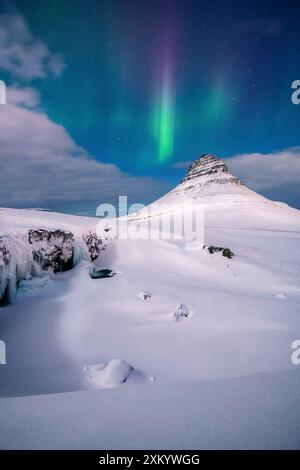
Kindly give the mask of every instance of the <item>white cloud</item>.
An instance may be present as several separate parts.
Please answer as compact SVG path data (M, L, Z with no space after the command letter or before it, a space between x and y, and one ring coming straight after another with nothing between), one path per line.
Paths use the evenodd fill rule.
M295 147L268 154L256 153L238 155L225 160L231 169L240 177L245 179L251 187L258 190L263 189L275 188L281 185L300 183L300 147Z
M93 159L84 149L77 145L65 129L60 125L55 123L38 107L39 99L37 92L32 88L20 89L14 88L8 90L8 104L0 107L0 206L29 207L47 207L58 210L67 210L83 212L89 210L96 210L97 205L103 202L110 202L117 195L127 195L137 202L154 199L160 195L165 185L151 178L134 177L126 174L114 165L101 163Z
M165 185L151 178L134 177L126 174L114 165L101 163L91 157L86 150L77 145L64 127L52 121L43 110L38 91L29 82L35 79L44 79L61 74L64 66L60 55L51 53L46 44L33 36L22 16L17 12L0 16L0 70L5 72L21 85L10 86L7 90L7 105L0 105L0 206L23 207L46 207L56 210L79 212L94 212L98 204L114 200L119 195L128 195L134 203L152 200L160 195Z
M235 175L242 179L245 184L251 188L273 199L286 201L293 205L300 206L300 147L292 147L275 152L266 154L260 153L252 153L239 155L226 159L226 163Z
M23 107L28 108L36 108L40 104L40 100L39 93L35 89L31 87L19 88L11 86L7 91L7 101L9 104Z
M56 77L60 75L64 68L64 63L61 55L51 53L46 44L32 35L23 17L17 13L4 14L0 16L0 70L10 74L12 77L28 82L34 79L41 79L50 76Z

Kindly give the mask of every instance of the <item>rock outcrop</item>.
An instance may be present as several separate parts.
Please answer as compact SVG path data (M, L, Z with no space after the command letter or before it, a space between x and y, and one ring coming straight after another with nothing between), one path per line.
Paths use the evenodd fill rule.
M100 279L113 277L116 273L111 270L111 269L106 268L104 269L95 269L90 273L90 277L93 279Z
M19 234L14 237L11 235L6 234L1 236L0 237L0 304L6 304L11 302L15 296L18 282L23 279L27 279L34 275L35 275L35 268L32 261L32 254L27 237L23 234Z
M0 301L5 298L6 291L8 284L8 276L9 264L11 256L6 242L5 241L4 237L1 237L0 240Z
M72 232L67 230L59 229L34 228L25 233L7 234L0 236L0 304L7 304L13 302L18 284L22 281L31 279L42 271L51 271L55 273L72 269L78 263L83 259L87 260L94 261L105 247L101 239L95 234L90 232L88 235L76 238Z
M234 253L228 248L220 247L218 247L211 245L208 246L204 244L203 249L205 249L211 254L217 253L221 253L222 255L223 256L228 258L231 259L234 257Z
M103 243L102 239L99 238L96 233L89 232L89 233L82 236L83 239L87 247L90 254L91 260L92 261L96 260L98 257L101 251L105 249L105 245Z
M55 272L70 270L73 266L74 246L74 237L71 232L58 229L54 230L44 229L32 229L28 231L28 238L29 242L32 246L32 252L34 261L36 261L42 270L47 270L50 268Z

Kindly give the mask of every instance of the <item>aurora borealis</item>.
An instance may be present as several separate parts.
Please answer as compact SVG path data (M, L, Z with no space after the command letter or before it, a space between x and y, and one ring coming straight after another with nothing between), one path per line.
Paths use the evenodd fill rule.
M299 130L300 108L291 103L291 83L300 78L298 51L296 46L300 39L299 19L300 7L296 2L267 0L262 1L230 2L203 0L50 0L46 2L38 0L3 0L0 4L0 14L16 11L24 20L33 37L62 59L62 72L55 76L16 77L0 69L0 78L14 86L31 87L40 94L41 108L53 122L63 127L77 144L98 162L115 165L124 173L139 177L149 177L166 182L166 187L171 188L183 176L184 170L179 163L194 159L207 152L223 157L257 152L264 154L299 146ZM38 54L45 54L38 42L35 49Z
M158 157L158 163L163 163L172 157L174 141L174 132L175 110L174 95L175 93L173 80L174 68L174 50L172 45L170 32L166 32L165 37L162 43L162 54L158 66L157 75L157 95L155 100L154 119L154 137L158 147L157 151Z
M158 100L154 115L154 135L158 145L158 161L163 162L172 155L173 150L174 130L174 107L171 87L170 78L167 72L164 72L161 88L161 96Z
M267 151L297 144L298 128L293 118L287 128L279 135L286 117L299 114L289 103L290 83L298 76L298 59L294 44L298 35L297 20L291 18L286 2L232 2L231 8L218 1L171 1L156 0L141 2L136 0L110 1L51 0L47 2L33 0L29 2L15 1L16 6L26 17L33 32L44 40L64 57L66 68L62 78L42 86L43 99L52 118L66 127L74 138L100 160L116 163L123 169L141 173L165 172L165 166L179 160L192 158L206 150L224 156L247 151Z

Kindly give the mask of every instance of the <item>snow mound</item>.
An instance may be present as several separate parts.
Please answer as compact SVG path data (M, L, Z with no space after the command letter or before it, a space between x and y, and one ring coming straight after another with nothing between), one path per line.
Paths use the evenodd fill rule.
M111 359L106 365L100 364L96 364L87 366L83 369L86 375L86 381L90 387L88 388L97 389L110 388L119 386L127 381L129 377L138 379L142 379L143 374L135 370L131 365L124 361L120 359Z
M183 304L181 304L175 308L174 317L176 321L180 321L186 318L187 318L191 317L192 313L190 309L185 305Z
M144 291L139 294L139 298L144 301L149 300L152 296L152 294L150 292Z
M279 293L275 295L276 298L283 299L283 300L288 298L286 294L282 293Z

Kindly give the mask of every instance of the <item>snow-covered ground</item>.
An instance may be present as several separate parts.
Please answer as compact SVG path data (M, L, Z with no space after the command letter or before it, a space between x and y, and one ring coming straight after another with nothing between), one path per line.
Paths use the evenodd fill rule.
M255 375L240 378L145 385L127 386L99 391L79 392L34 396L23 398L1 398L1 419L0 436L1 448L14 449L199 449L299 449L300 435L299 402L300 374L296 371Z
M181 240L112 240L95 263L98 268L111 268L116 274L112 278L92 279L89 274L90 264L84 260L70 271L46 277L42 284L33 279L19 287L15 303L0 309L0 336L7 344L7 366L0 366L0 448L250 448L300 448L300 367L291 364L292 342L300 337L300 212L283 204L231 192L205 199L205 244L230 248L235 253L233 259L224 258L221 253L209 254L208 250L188 251ZM44 212L1 209L2 231L13 232L34 226L60 227L79 233L94 229L98 220ZM200 200L172 194L166 197L177 209L185 198L191 204ZM133 217L144 220L144 211ZM145 301L141 292L152 294ZM187 314L178 318L178 310Z

